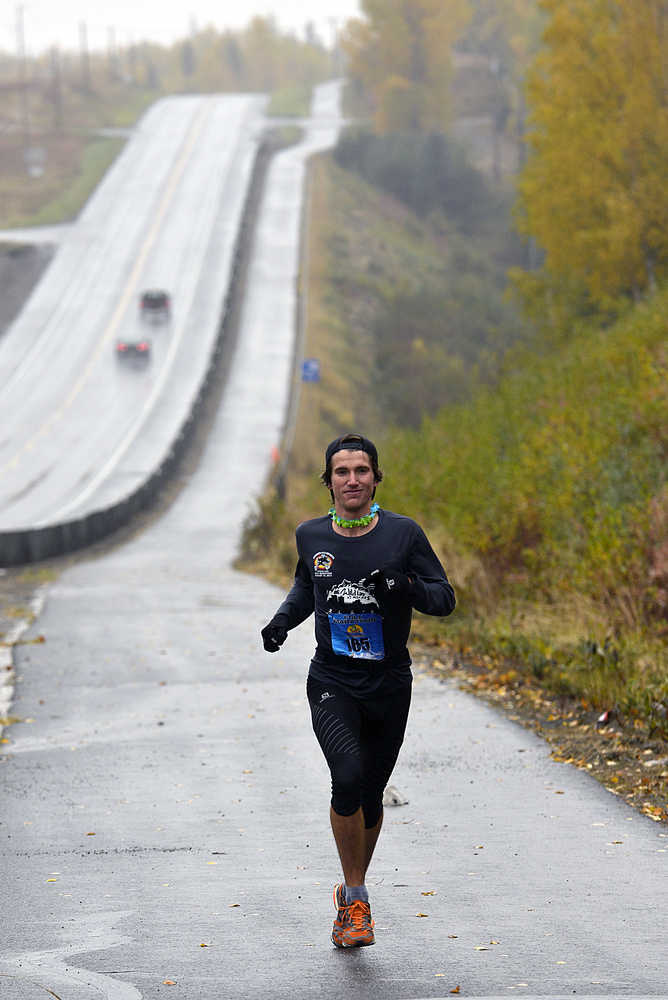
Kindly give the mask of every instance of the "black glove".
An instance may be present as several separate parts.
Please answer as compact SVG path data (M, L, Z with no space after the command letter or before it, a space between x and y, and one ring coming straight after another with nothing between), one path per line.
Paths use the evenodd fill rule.
M395 604L410 603L412 596L412 582L406 574L386 568L372 570L368 578L369 582L374 583L374 593L380 604Z
M277 652L286 639L288 634L287 628L275 620L277 619L272 619L261 631L264 649L269 652Z

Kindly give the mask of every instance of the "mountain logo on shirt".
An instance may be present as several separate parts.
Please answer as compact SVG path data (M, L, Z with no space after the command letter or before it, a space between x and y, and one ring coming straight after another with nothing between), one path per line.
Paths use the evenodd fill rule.
M314 575L319 578L332 576L331 568L334 561L334 557L331 553L324 551L316 553L313 557Z
M327 602L335 602L345 606L357 604L364 605L371 605L378 609L378 602L372 593L360 583L355 583L345 579L332 588L327 594Z

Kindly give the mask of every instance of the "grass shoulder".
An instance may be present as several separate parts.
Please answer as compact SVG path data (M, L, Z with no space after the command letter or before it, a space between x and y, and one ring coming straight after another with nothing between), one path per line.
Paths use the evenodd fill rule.
M292 85L283 87L271 93L266 112L269 117L307 117L310 112L312 93L312 88L304 85Z
M573 347L560 345L557 359L544 348L501 366L497 382L474 389L470 397L427 417L419 429L396 429L396 415L372 388L381 329L376 320L393 300L398 287L446 277L459 236L420 218L322 155L311 166L308 229L309 258L302 265L301 294L305 298L303 355L321 359L321 382L300 386L294 441L287 455L281 456L253 515L248 519L238 565L284 586L290 583L295 564L294 531L297 522L324 513L329 499L318 479L323 443L343 430L360 429L377 441L388 468L379 498L382 505L415 516L424 526L455 583L461 603L452 618L442 621L416 617L412 643L417 656L429 669L449 675L537 729L551 741L559 758L576 764L655 819L665 820L665 786L668 775L668 673L664 633L628 624L586 588L585 573L572 585L548 593L534 581L559 580L568 569L555 560L560 547L550 545L551 565L511 565L509 548L501 577L494 573L500 550L483 552L475 546L476 523L485 524L486 483L503 522L516 516L511 480L496 483L494 467L505 468L491 444L498 437L506 449L533 426L544 433L522 450L547 462L544 450L563 441L564 411L574 422L568 448L584 457L596 449L623 468L624 458L601 443L606 434L612 447L615 437L614 409L601 397L601 421L596 431L584 421L586 402L591 396L588 373L614 398L635 400L636 415L647 403L647 421L636 431L640 440L648 427L658 443L665 405L661 382L661 299L614 332L586 332ZM524 485L546 482L545 469L523 468ZM538 423L535 408L522 413L522 399L547 406L546 420ZM559 509L566 499L550 484L550 497ZM527 534L523 546L529 551L538 541ZM457 508L457 518L445 516L448 507ZM624 481L614 468L611 474L616 484ZM606 712L610 725L596 725ZM635 354L637 364L619 361ZM554 394L554 418L547 401ZM578 424L579 398L584 422Z

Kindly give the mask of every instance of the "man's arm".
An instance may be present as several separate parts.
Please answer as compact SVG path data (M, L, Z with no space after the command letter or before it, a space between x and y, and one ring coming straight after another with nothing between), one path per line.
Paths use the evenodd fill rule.
M437 616L446 616L452 613L456 605L455 593L440 562L422 529L416 524L416 534L410 555L408 574L411 581L410 599L413 607L421 613Z
M297 564L293 585L274 617L281 616L286 629L291 629L302 623L314 610L314 599L313 584L306 566L300 558Z
M375 596L386 609L394 609L405 608L407 604L423 613L438 616L447 616L454 610L456 602L453 588L449 582L442 566L423 531L418 525L414 524L415 535L410 548L406 572L400 572L388 566L373 570L369 575L369 582L373 583Z
M314 611L314 602L313 585L307 570L300 557L297 566L293 586L283 602L271 620L261 631L265 651L274 652L278 650L287 637L287 632L305 620Z

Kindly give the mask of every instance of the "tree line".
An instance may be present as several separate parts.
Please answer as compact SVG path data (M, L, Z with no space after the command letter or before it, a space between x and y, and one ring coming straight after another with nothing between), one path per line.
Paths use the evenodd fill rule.
M30 131L57 130L80 124L77 119L85 102L98 101L100 105L117 104L124 91L130 101L138 91L148 92L147 99L154 99L161 94L192 92L254 92L271 93L284 88L302 87L307 89L332 75L332 53L322 44L313 30L306 30L304 39L280 29L271 17L254 17L244 29L219 31L209 26L171 45L162 45L148 41L122 46L110 42L105 51L90 51L84 46L77 52L53 48L39 57L23 58L11 53L0 53L0 90L6 97L1 115L5 131L28 125Z
M532 317L555 327L566 327L577 315L615 314L624 303L652 292L666 276L668 259L668 6L664 0L361 0L365 19L349 24L344 40L352 86L367 98L376 134L444 132L451 122L452 50L474 52L486 58L497 87L493 110L497 125L516 134L523 150L517 205L517 226L534 248L532 270L514 270L513 278Z

